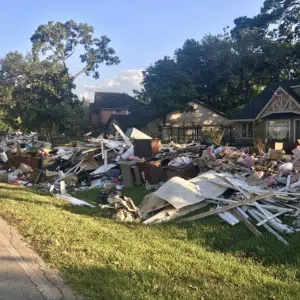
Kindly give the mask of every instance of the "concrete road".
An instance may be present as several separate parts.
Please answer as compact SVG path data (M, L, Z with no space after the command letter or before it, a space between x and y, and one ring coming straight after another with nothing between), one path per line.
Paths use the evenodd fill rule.
M4 220L0 218L0 300L78 300L83 298L73 294L71 290L59 276L55 270L48 268L40 257L30 249L22 241L20 236L13 227L9 226Z

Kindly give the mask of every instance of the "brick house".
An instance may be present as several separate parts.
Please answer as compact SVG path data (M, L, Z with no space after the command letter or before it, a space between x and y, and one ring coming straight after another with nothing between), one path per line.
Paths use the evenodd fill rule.
M109 119L111 115L128 115L130 108L135 100L135 99L127 94L123 93L98 92L97 92L96 91L94 99L94 103L90 103L90 112L89 114L90 124L92 128L97 128L106 124Z

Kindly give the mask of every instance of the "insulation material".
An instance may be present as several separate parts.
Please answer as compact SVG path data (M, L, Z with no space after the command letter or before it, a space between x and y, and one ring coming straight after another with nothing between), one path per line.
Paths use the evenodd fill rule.
M206 198L199 195L197 186L193 183L179 177L173 177L159 188L154 194L155 196L159 197L168 202L176 208L178 209L186 206L198 203L204 200Z

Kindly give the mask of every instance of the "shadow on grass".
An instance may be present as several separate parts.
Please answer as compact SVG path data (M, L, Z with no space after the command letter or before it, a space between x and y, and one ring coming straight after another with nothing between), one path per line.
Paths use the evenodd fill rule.
M216 216L212 216L205 219L194 222L178 223L174 222L157 225L154 226L160 229L163 236L167 231L174 235L171 237L178 240L188 240L211 251L226 253L242 258L250 258L264 265L276 265L281 264L296 265L300 267L300 261L299 257L300 249L300 233L296 233L288 236L280 234L289 241L290 246L285 246L271 234L261 229L263 237L259 238L255 237L243 224L239 224L233 227L229 225ZM21 197L9 196L11 200L40 205L45 206L53 206L59 209L68 211L75 214L84 215L95 218L108 218L107 214L104 213L100 207L93 208L77 206L74 206L68 203L55 203L56 199L54 196L52 201L46 201L32 200L28 198ZM139 230L142 225L136 224L118 223L119 226L130 227L131 230ZM176 235L176 229L173 234L170 228L184 230L185 235ZM26 191L40 196L42 194L32 189L26 189ZM0 187L6 189L20 191L20 188ZM5 201L8 196L0 195L0 199ZM52 197L49 194L44 196Z
M179 228L186 230L188 240L205 247L211 251L226 253L228 253L240 258L250 258L266 266L286 264L300 267L300 261L299 257L300 249L300 233L295 233L291 235L279 234L288 241L290 245L286 246L273 235L262 228L259 230L262 232L263 236L259 238L256 237L242 224L235 225L234 227L229 225L217 217L214 216L206 219L188 223L174 223L173 225Z
M280 299L275 296L284 290L285 299L298 299L298 293L296 284L286 287L284 283L273 281L264 282L258 278L252 282L242 281L238 286L224 275L212 273L207 270L200 270L204 276L195 277L181 274L176 274L168 275L168 269L163 275L160 271L150 270L137 271L128 269L126 265L121 263L116 266L93 267L89 266L82 267L71 266L62 271L65 278L71 283L73 288L91 300L102 299L122 300L143 299L229 299L246 299L247 296L252 299ZM223 287L224 279L226 283Z

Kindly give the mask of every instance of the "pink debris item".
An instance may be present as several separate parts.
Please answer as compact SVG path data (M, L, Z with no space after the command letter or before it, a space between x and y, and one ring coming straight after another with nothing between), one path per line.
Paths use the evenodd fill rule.
M267 184L268 187L276 186L277 184L277 183L276 179L272 176L271 175L268 179Z
M264 176L264 172L262 171L258 171L256 172L260 179L261 178Z
M216 157L214 153L214 146L212 145L206 148L208 149L206 149L208 156L209 154L210 159L215 160L216 160Z
M243 159L239 161L239 162L248 168L254 167L254 160L253 156L248 155Z

